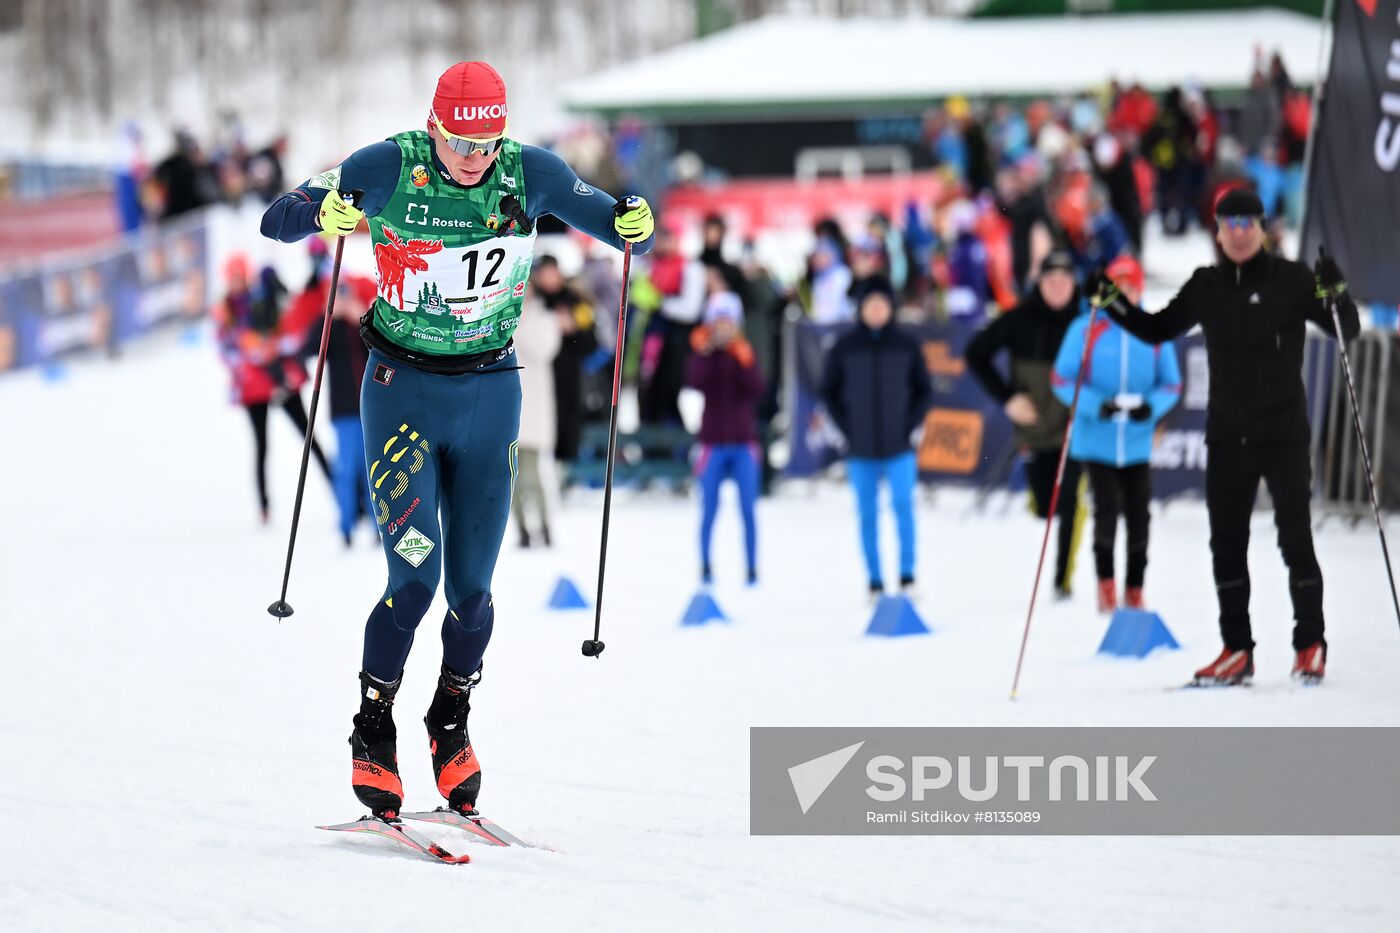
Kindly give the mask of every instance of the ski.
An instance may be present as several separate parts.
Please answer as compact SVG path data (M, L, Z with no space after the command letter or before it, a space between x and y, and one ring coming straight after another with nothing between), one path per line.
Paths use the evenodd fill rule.
M406 819L439 824L463 829L495 845L542 848L522 840L505 830L497 824L473 811L468 816L451 809L441 807L431 811L402 813L401 818Z
M1239 689L1248 692L1269 691L1274 685L1266 683L1262 687L1256 686L1252 676L1237 683L1229 683L1219 682L1207 679L1196 679L1180 684L1165 687L1166 692L1199 691L1227 691Z
M1233 684L1190 681L1183 684L1164 687L1165 692L1206 691L1227 691L1241 688L1246 692L1256 694L1266 694L1298 689L1310 689L1321 685L1321 679L1305 680L1294 677L1285 683L1269 681L1259 684L1249 681Z
M375 834L395 841L427 857L439 862L451 864L464 864L470 862L470 855L455 856L430 839L403 825L400 819L389 820L372 816L366 816L354 821L338 824L317 826L318 829L331 831Z

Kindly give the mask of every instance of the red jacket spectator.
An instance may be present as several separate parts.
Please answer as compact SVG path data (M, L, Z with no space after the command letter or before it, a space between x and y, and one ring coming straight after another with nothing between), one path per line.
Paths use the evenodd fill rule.
M1152 96L1140 85L1134 85L1119 97L1109 118L1107 126L1111 131L1128 130L1140 137L1155 121L1157 114L1157 105Z
M237 255L229 260L225 272L228 291L224 299L213 310L220 353L232 376L234 400L242 406L268 404L288 392L296 392L306 382L307 373L297 356L302 344L302 335L290 334L280 327L279 306L285 290L271 268L263 269L256 284L249 281L249 266L246 257Z

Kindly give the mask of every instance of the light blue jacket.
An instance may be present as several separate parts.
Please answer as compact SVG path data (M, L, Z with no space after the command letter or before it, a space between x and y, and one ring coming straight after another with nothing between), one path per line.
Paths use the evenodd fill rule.
M1052 389L1065 405L1070 406L1087 336L1089 342L1088 363L1071 432L1070 453L1071 458L1119 467L1144 463L1150 459L1155 424L1178 402L1181 392L1181 377L1174 346L1169 342L1155 347L1128 334L1105 314L1096 315L1092 332L1088 330L1089 314L1082 314L1070 324L1059 350L1051 379ZM1124 411L1106 419L1101 416L1102 404L1123 394L1140 396L1151 408L1151 418L1133 422Z

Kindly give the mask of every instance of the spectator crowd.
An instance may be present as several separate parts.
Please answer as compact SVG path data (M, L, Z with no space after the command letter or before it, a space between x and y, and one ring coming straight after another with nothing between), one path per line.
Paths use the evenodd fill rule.
M172 150L153 164L148 163L140 130L133 123L123 128L122 153L116 168L114 191L123 231L134 231L147 222L166 222L212 204L222 203L236 206L248 197L267 204L284 192L283 160L286 149L286 136L278 136L262 146L247 143L236 119L230 119L227 130L210 146L184 128L175 129Z

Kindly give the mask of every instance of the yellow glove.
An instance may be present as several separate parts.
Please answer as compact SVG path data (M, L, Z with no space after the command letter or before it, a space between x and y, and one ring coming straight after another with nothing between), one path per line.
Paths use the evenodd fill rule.
M337 190L331 188L323 199L318 215L318 221L322 231L339 236L345 236L355 231L364 215L363 211L354 206L350 201L345 200Z
M654 220L648 202L640 196L630 196L619 200L614 206L615 219L614 223L615 229L619 236L625 240L634 243L644 241L654 233Z

